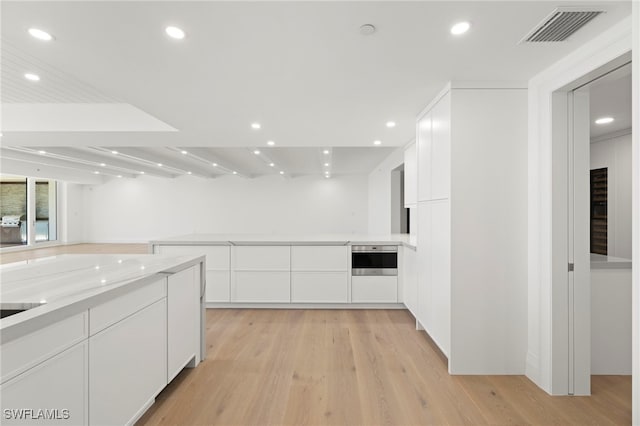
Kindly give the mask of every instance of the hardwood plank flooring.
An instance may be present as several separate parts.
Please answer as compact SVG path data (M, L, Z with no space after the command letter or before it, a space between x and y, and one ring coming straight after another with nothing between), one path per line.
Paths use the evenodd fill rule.
M631 423L631 378L627 376L592 376L592 397L551 397L523 376L449 376L444 362L423 333L416 331L414 318L405 310L326 310L208 309L207 314L207 334L208 358L195 369L186 369L159 395L155 403L139 421L139 425L517 425L529 424L550 425L627 425Z
M631 423L631 376L593 376L591 397L551 397L523 376L449 376L446 363L424 333L416 331L414 318L405 310L296 310L208 309L207 314L207 359L195 369L185 369L165 389L137 424L145 425L485 425L537 424L542 425L627 425ZM0 254L0 263L15 262L67 253L148 253L145 244L77 244Z

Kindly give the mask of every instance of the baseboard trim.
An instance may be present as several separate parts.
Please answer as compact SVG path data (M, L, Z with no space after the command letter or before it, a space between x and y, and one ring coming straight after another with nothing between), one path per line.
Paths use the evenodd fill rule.
M403 303L380 303L376 304L370 303L365 304L333 303L228 303L206 302L206 308L209 309L290 309L406 309Z

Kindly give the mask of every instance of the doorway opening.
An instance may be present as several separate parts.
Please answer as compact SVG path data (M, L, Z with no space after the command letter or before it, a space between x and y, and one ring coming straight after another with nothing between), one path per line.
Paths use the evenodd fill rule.
M554 205L553 209L554 271L554 330L567 330L555 332L553 362L567 374L553 374L555 389L565 389L568 395L590 395L592 375L630 375L632 360L631 234L631 183L631 67L629 55L625 55L554 92L552 96L553 166ZM624 253L624 257L616 257L613 253Z
M405 179L404 164L402 164L391 171L391 234L410 234L410 209L405 208L404 197L404 183Z

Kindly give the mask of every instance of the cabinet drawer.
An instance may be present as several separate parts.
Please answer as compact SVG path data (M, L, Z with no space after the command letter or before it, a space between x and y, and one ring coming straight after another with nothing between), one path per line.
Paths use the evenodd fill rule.
M7 425L17 424L24 425L75 425L88 424L87 396L88 374L88 343L83 341L32 368L0 386L0 406L3 415L2 424ZM8 418L4 410L19 410L21 409L43 409L56 410L57 419L51 419L46 416L22 419Z
M290 303L290 272L285 272L263 271L259 272L247 271L235 272L233 291L233 302L245 302Z
M234 269L241 271L290 271L290 246L233 246L234 253L233 258Z
M88 337L87 322L87 311L54 323L42 329L11 341L2 345L1 368L1 383L57 354Z
M397 276L354 276L352 279L352 303L397 303Z
M197 245L181 246L168 245L164 246L155 246L155 253L161 254L180 255L206 255L206 266L207 270L229 270L230 266L230 246L201 246Z
M165 298L97 334L89 338L89 425L121 425L133 423L146 403L154 398L167 383L167 307Z
M291 279L291 301L295 303L346 303L348 300L348 272L292 272Z
M230 302L230 271L214 271L208 270L206 273L206 302Z
M348 246L291 246L291 267L292 271L347 271L348 267Z
M93 335L147 306L166 296L166 278L162 277L157 280L134 291L128 293L90 309L89 311L90 335Z

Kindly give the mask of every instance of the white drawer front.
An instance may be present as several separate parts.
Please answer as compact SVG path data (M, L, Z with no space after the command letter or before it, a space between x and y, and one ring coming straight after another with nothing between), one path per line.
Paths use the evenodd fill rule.
M2 345L1 366L1 383L7 380L81 341L88 337L87 311L54 323L42 329L11 341Z
M260 272L242 271L235 273L235 277L233 289L233 302L240 302L290 303L290 272L280 272L266 271Z
M87 384L88 352L88 343L84 341L41 363L0 386L0 407L2 411L2 425L75 425L88 424ZM33 409L35 415L38 409L49 409L55 417L48 419L45 414L41 417L25 418L20 419L16 411L26 409Z
M167 383L167 308L166 299L162 299L100 333L90 337L89 342L89 425L122 425L131 423L145 403L155 397Z
M154 282L90 309L89 311L90 325L90 335L93 335L149 305L166 296L166 278L163 277Z
M397 303L397 276L352 276L352 303Z
M230 272L226 271L214 271L208 270L206 273L206 302L230 302Z
M207 270L229 270L230 266L230 246L201 246L197 245L181 246L165 245L167 246L156 246L155 253L160 254L183 255L206 255L206 266Z
M347 271L348 267L348 258L349 252L347 246L291 246L291 267L292 271Z
M346 303L348 300L348 272L292 272L291 281L291 301L295 303Z
M290 271L290 246L233 246L234 254L234 269L241 271Z

